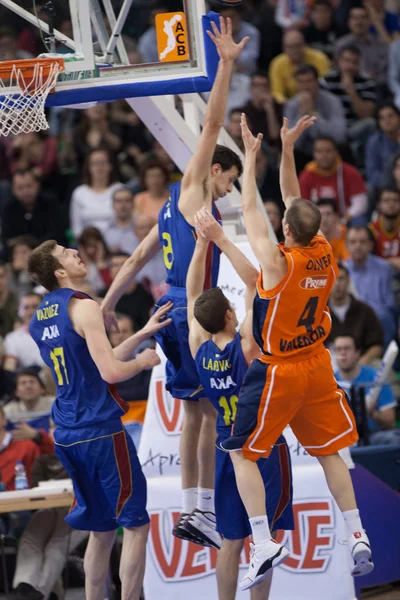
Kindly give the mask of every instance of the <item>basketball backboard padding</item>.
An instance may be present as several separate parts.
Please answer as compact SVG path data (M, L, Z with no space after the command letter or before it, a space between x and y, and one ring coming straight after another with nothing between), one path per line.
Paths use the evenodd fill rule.
M153 69L144 74L142 69L140 75L136 79L134 69L127 75L122 76L123 68L105 69L104 75L94 79L72 81L67 83L62 82L56 86L55 92L49 95L46 106L70 106L90 102L108 102L120 99L190 93L200 93L210 91L216 76L219 59L216 47L206 32L211 29L211 21L219 25L219 14L211 12L201 17L201 23L203 35L204 57L203 69L179 68L179 63L174 63L169 71L167 64L160 65L157 71Z

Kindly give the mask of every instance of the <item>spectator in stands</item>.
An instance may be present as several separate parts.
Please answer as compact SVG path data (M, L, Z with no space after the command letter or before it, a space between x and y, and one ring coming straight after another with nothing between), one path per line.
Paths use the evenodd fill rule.
M374 253L385 260L398 270L400 270L400 191L395 189L387 188L383 188L380 192L378 205L379 217L369 225L375 240Z
M260 54L258 62L259 67L267 70L271 62L281 51L282 45L282 30L275 21L276 5L276 0L263 0L256 13L253 23L259 31L261 36L261 43Z
M232 30L234 42L239 43L246 35L250 38L240 55L235 63L235 70L251 75L256 70L257 62L260 52L260 45L261 41L258 29L250 23L242 19L241 7L228 7L219 7L218 12L225 18L230 18L232 23Z
M284 52L271 61L269 72L269 76L272 94L278 102L284 103L296 94L298 89L295 73L300 66L306 64L312 65L317 69L319 76L324 76L329 70L330 66L330 62L327 56L318 50L314 50L306 46L303 35L300 31L290 30L285 32L283 39L283 48Z
M339 50L337 58L337 67L333 69L321 79L320 83L323 88L338 96L343 105L347 122L349 140L357 142L360 146L364 146L370 134L375 128L375 122L373 118L376 107L376 81L360 72L360 50L355 46L344 46Z
M21 60L32 58L34 56L29 52L18 48L18 40L16 32L12 29L6 26L2 26L0 29L0 62L6 61Z
M370 32L375 36L387 42L391 42L395 35L400 31L400 27L398 15L385 10L385 0L365 0L364 5L366 7L371 23Z
M166 280L166 270L162 250L160 250L143 268L136 276L136 280L141 283L146 290L150 293L156 301L162 297L166 292L167 287L165 282ZM134 231L139 245L154 226L153 220L147 216L143 215L137 215L134 220Z
M120 188L115 191L113 195L113 207L114 217L113 221L104 232L104 238L107 246L111 252L121 251L124 253L131 254L138 244L137 238L135 232L133 215L133 195L130 189L126 188Z
M14 137L11 142L9 150L9 165L11 174L17 171L31 170L36 177L40 178L42 182L47 181L51 181L51 177L57 172L57 152L58 142L56 138L49 136L46 132L40 131L41 132L22 133Z
M149 294L141 284L136 281L132 281L126 289L116 306L116 311L129 316L136 325L139 330L148 322L150 311L154 305L153 297ZM110 259L110 271L112 279L114 279L123 265L130 256L122 253L114 253ZM107 290L103 290L99 295L104 298Z
M56 239L63 242L62 222L59 208L55 197L42 192L40 182L33 172L29 170L15 172L12 179L12 198L3 209L2 220L2 240L7 249L12 247L16 237L23 235L33 236L40 243L49 239Z
M17 376L15 395L16 399L9 402L4 406L4 412L7 419L15 423L12 433L12 439L15 441L21 441L30 440L41 446L42 452L49 453L53 453L53 440L48 434L50 427L50 411L55 397L45 396L45 388L37 372L33 369L26 369L19 372Z
M335 43L340 34L334 18L334 11L331 3L327 0L316 0L311 4L310 15L310 22L308 26L304 31L305 39L309 47L322 52L327 55L330 59L334 58L334 53Z
M339 368L335 375L340 386L349 393L353 386L357 391L361 385L367 400L368 393L373 387L365 387L365 384L373 383L377 373L373 368L360 364L360 351L353 337L349 335L344 335L336 338L334 346ZM369 441L373 445L387 444L400 445L400 429L396 429L396 401L390 386L384 385L377 399L376 403L372 405L367 401L366 405L368 416Z
M389 188L400 190L400 154L397 154L393 159L391 164L388 165L388 171L384 179L385 179L384 183L386 187L391 187Z
M257 154L256 163L256 178L257 184L261 197L264 199L268 198L273 200L283 208L279 180L279 171L272 163L271 159L268 155L268 148L262 143L261 151Z
M384 184L387 165L391 163L393 156L400 151L400 110L391 104L385 104L378 109L377 117L378 125L378 130L369 137L366 148L366 175L369 186L373 189L381 188Z
M7 430L7 420L5 416L3 408L0 407L0 471L2 475L2 480L6 487L7 492L15 490L15 469L17 462L21 461L24 466L29 484L30 484L32 467L35 460L42 453L48 453L50 447L48 443L50 437L44 433L41 441L38 444L31 440L17 441L12 438L12 433ZM44 440L46 440L46 449L42 449ZM50 450L54 453L54 444Z
M45 364L41 356L38 348L29 333L29 323L42 300L41 295L34 293L28 293L20 298L18 315L21 321L21 325L7 335L4 340L5 358L3 367L6 371L15 372L19 369L23 368L34 367L41 369Z
M277 238L278 243L284 241L284 238L282 226L282 220L283 214L278 203L273 200L266 199L263 203L268 217L270 221L272 227Z
M42 509L33 513L31 518L23 533L19 543L15 572L13 582L13 590L9 596L9 600L17 600L26 599L33 600L55 597L51 593L65 566L68 554L76 544L71 544L71 536L72 530L64 520L69 511L68 507ZM41 482L53 480L68 479L68 475L55 453L39 456L35 461L32 468L31 487L37 487ZM84 532L73 532L79 534L78 543L88 535Z
M133 215L145 215L151 217L155 224L158 220L158 214L165 203L168 199L170 194L169 185L169 173L165 166L159 161L152 160L146 163L142 166L140 173L140 184L143 191L135 195L134 200Z
M95 227L102 232L112 223L113 218L112 201L113 193L123 185L118 182L117 173L113 164L111 153L106 149L92 150L86 158L83 169L83 179L84 183L76 188L72 195L70 207L70 216L71 228L75 238L80 236L85 227Z
M399 39L392 42L390 46L389 53L388 80L388 84L392 93L394 97L394 103L400 110L400 39Z
M177 167L164 148L157 140L153 140L152 149L151 151L155 158L165 165L166 168L168 169L170 182L173 183L180 181L182 178L182 174Z
M120 397L129 403L129 411L122 418L125 427L135 443L136 448L138 448L146 411L151 374L151 370L142 372L128 380L117 384L117 390ZM119 332L110 332L110 342L112 347L116 347L134 334L135 330L133 321L129 316L120 314L117 317ZM153 339L148 339L138 345L130 358L134 358L145 349L155 347L155 343Z
M383 259L371 253L373 246L372 235L368 228L363 226L355 226L348 229L347 240L347 247L351 256L345 263L359 298L373 308L381 322L385 336L385 348L396 335L397 329L395 324L394 311L395 305L392 287L392 281L394 273L393 267Z
M44 38L41 34L41 30L37 27L33 27L28 24L20 31L18 42L18 48L23 51L28 52L32 58L43 52L48 52L44 42ZM49 20L49 14L45 8L47 4L47 0L35 0L34 4L29 3L27 6L30 11L35 17L48 24Z
M272 96L269 83L268 74L266 71L257 71L251 76L250 98L247 104L240 110L246 114L248 120L249 126L254 134L262 133L264 141L269 145L279 145L280 135L281 107Z
M320 228L322 232L331 245L335 260L339 263L350 257L346 247L346 239L347 229L345 225L340 222L336 202L329 198L320 198L316 203L321 214L321 223Z
M244 146L241 133L241 119L242 109L238 108L234 108L229 112L228 119L226 122L225 127L227 131L230 135L241 151L244 152ZM251 120L250 122L250 128L251 126Z
M275 17L276 23L284 29L294 28L295 29L303 29L308 23L308 17L309 7L306 0L295 0L289 4L285 0L276 0L276 10Z
M7 267L5 264L0 262L0 338L4 337L13 330L13 327L18 315L18 298L14 292L10 291L9 284L9 277Z
M75 129L74 144L75 152L81 164L91 151L107 148L113 153L121 149L121 142L120 127L110 121L110 105L105 103L99 103L94 106L83 111L82 119L79 125Z
M157 43L157 37L155 23L156 15L160 13L168 13L169 11L167 2L159 2L157 7L150 11L149 27L138 40L138 49L145 63L155 63L159 62Z
M35 369L26 368L18 372L16 382L15 399L7 403L3 409L7 418L13 418L28 413L46 413L50 414L54 398L45 395L45 389L42 381L39 375Z
M77 240L80 257L85 264L87 271L86 283L97 293L110 285L112 280L108 266L109 253L103 237L100 231L94 227L86 227Z
M343 264L339 264L339 272L330 295L329 304L332 322L332 328L329 336L326 341L327 345L332 347L333 342L340 336L349 335L353 337L360 352L360 364L369 364L381 356L384 342L384 335L382 327L373 309L366 303L356 299L350 292L350 278L348 270Z
M355 167L341 160L334 139L327 137L322 137L315 140L313 154L314 160L307 165L299 177L302 196L315 202L321 198L330 198L335 201L338 213L342 219L355 223L367 223L366 215L368 207L368 202L365 184L361 176Z
M336 43L336 54L339 55L342 48L348 46L352 46L357 47L360 52L360 71L368 75L378 83L386 85L387 80L388 54L389 47L387 43L369 32L370 22L366 8L363 6L356 6L350 9L348 24L350 33L338 39Z
M296 143L295 149L311 157L315 139L322 136L331 136L339 145L346 142L346 122L343 108L339 99L329 92L319 88L318 73L315 67L311 65L301 65L294 74L297 84L298 93L287 102L284 109L284 114L291 124L295 124L303 115L316 115L317 119L315 125L304 132Z
M33 291L33 286L32 282L28 274L28 261L33 249L35 248L37 244L34 238L27 236L20 236L15 239L10 251L11 255L10 263L8 266L8 271L9 279L8 281L9 289L14 292L19 296Z

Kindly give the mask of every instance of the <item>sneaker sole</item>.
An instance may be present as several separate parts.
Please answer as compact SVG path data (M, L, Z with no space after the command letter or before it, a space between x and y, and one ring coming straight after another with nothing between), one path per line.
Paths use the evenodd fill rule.
M272 569L278 566L287 559L290 554L288 550L284 547L281 547L280 551L272 558L267 559L260 567L259 572L262 571L253 581L248 580L243 583L243 580L239 582L239 587L241 591L247 590L257 585L266 579Z
M190 532L183 528L178 528L180 529L174 529L172 532L173 536L179 539L180 539L198 544L202 544L202 541L200 540L196 537Z
M372 562L370 549L366 548L359 551L354 559L355 563L351 571L351 575L354 577L364 576L370 573L374 568L374 563Z
M215 548L219 550L222 547L212 540L204 533L195 527L187 520L185 523L185 530L194 538L193 542L206 547L211 547Z

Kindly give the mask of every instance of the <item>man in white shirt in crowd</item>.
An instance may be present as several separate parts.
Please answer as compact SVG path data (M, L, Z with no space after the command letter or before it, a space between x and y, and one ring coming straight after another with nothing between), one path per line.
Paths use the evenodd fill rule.
M133 193L127 188L116 189L113 195L113 206L114 220L104 232L104 238L108 248L111 252L121 251L130 255L138 245L138 241L134 229L134 220L132 216L133 210Z
M3 366L4 371L15 372L19 369L24 369L30 367L36 367L43 368L45 364L40 355L39 350L29 333L29 323L40 303L43 298L38 294L32 293L21 296L18 314L22 323L20 327L11 332L5 337L4 344L5 358Z

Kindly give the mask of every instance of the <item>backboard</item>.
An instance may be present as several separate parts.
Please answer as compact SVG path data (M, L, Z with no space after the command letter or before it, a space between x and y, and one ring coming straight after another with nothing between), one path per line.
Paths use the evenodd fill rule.
M218 20L214 13L206 14L205 0L177 0L171 4L178 10L165 13L166 9L148 10L149 5L154 5L151 0L70 0L66 3L61 0L0 0L0 8L11 12L37 29L49 54L61 54L65 59L65 73L60 77L54 92L48 96L47 106L68 106L99 101L110 101L123 98L209 91L215 78L218 58L215 48L205 32L210 26L210 20ZM140 13L147 16L146 21L153 26L147 31L144 42L146 46L148 61L140 63L136 46L131 36L141 34L137 30Z

